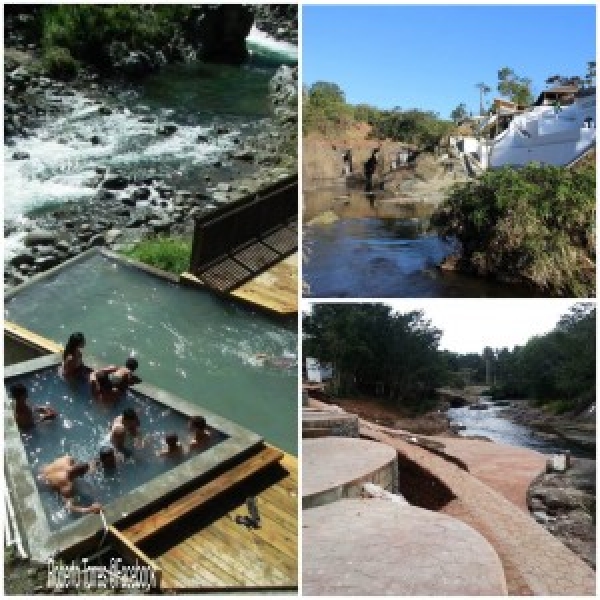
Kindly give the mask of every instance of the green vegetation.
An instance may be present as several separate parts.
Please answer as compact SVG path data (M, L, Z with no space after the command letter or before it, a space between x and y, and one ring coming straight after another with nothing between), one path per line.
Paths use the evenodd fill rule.
M414 415L435 407L435 388L446 386L457 387L495 382L487 392L496 398L531 398L558 414L582 411L595 401L595 351L596 313L594 304L576 304L567 315L563 316L551 332L531 339L523 346L517 346L513 350L485 348L482 353L459 354L437 348L442 332L431 325L418 310L403 315L382 304L314 304L311 312L303 315L303 353L333 366L332 393L338 396L360 395L378 397Z
M59 51L68 53L77 59L103 69L110 67L110 53L117 43L126 43L129 49L141 50L159 46L169 41L174 34L176 22L184 20L190 9L189 5L129 5L125 4L103 5L81 4L44 5L40 15L40 30L45 56L54 55Z
M45 52L42 61L45 72L50 76L55 78L68 80L74 78L77 73L78 64L71 55L68 49L61 47L48 47Z
M320 81L305 89L303 95L303 130L305 134L315 130L326 135L341 132L354 123L367 123L372 126L371 138L380 139L387 139L415 144L424 147L429 147L439 142L440 138L448 134L453 126L453 122L440 119L437 113L416 109L404 110L398 107L391 110L381 110L366 104L353 105L346 103L345 94L337 84Z
M433 390L444 381L445 368L443 359L437 348L441 332L424 319L422 313L416 312L405 314L394 313L391 307L379 304L315 304L311 314L303 315L303 329L304 333L303 352L308 356L313 356L324 362L331 362L334 369L334 395L360 394L381 395L395 405L417 411L429 407Z
M595 195L596 186L595 165L588 165L576 170L532 164L520 170L506 168L486 172L479 180L456 186L434 215L431 222L443 236L454 237L461 243L463 266L481 275L489 275L527 283L546 293L579 297L593 296L595 292Z
M496 351L493 366L494 376L498 383L492 390L492 396L499 398L532 398L555 414L561 414L572 411L579 413L595 401L596 359L595 355L596 339L596 310L594 304L577 304L568 315L563 316L553 331L545 335L532 338L524 346Z
M192 246L192 240L185 238L155 237L141 242L137 244L131 249L123 251L124 255L159 269L178 275L188 270L190 262Z
M511 101L519 105L529 106L534 100L532 90L532 80L528 78L517 76L511 68L504 67L498 71L498 84L497 89L500 94L506 97Z

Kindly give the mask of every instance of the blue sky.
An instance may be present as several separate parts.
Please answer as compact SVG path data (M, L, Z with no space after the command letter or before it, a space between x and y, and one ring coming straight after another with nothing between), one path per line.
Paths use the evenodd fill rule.
M303 5L302 81L308 86L317 81L336 82L345 93L348 103L368 103L384 110L399 106L405 109L414 107L438 112L443 119L462 101L477 115L479 109L479 92L475 84L482 81L492 88L488 100L496 96L497 71L507 65L518 75L532 78L535 95L545 88L545 79L552 74L585 75L587 61L595 59L596 48L595 5L506 5L502 6L466 5L387 5L372 6L350 5Z

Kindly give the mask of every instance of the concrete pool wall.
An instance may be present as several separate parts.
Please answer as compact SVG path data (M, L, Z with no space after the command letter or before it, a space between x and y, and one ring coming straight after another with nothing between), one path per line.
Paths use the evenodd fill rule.
M135 392L162 404L186 416L196 415L201 410L209 425L227 435L225 440L157 477L104 507L104 514L108 524L119 524L127 521L162 504L174 493L190 487L251 452L263 443L263 439L258 435L226 419L163 390L147 384L139 384L133 387ZM33 559L42 560L60 554L65 556L94 547L95 539L100 540L104 529L100 515L87 515L55 532L51 532L19 432L15 422L9 399L5 391L4 439L5 443L5 478L13 505L18 526L22 534L26 551ZM51 367L58 367L61 361L61 354L53 354L5 367L5 381ZM101 366L99 362L89 356L86 360L88 367L97 368Z

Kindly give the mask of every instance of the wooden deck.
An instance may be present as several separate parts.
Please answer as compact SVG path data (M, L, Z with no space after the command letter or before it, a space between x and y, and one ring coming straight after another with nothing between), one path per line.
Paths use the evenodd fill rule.
M297 458L285 454L279 463L254 476L216 500L208 504L200 511L180 520L166 531L139 546L162 571L162 590L234 591L240 589L296 589L298 580L298 491ZM261 527L256 529L236 523L236 517L248 515L245 499L254 495L261 519Z
M227 294L234 298L264 309L282 316L298 313L298 253L296 252L249 281ZM203 283L192 274L186 272L181 275L181 282L189 284L204 287Z

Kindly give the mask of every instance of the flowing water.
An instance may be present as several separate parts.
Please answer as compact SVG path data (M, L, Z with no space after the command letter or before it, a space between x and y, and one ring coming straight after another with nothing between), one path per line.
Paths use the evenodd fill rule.
M449 409L447 413L452 422L465 425L466 429L458 432L462 435L478 435L487 437L496 442L532 449L545 454L559 453L569 449L574 456L594 458L596 454L592 451L587 451L566 441L551 439L546 439L536 434L533 429L525 425L514 423L502 415L503 407L491 406L484 410L471 410L467 407L453 408Z
M5 318L64 345L71 332L84 331L87 343L84 351L110 364L123 364L128 355L135 355L141 363L137 373L145 381L194 403L260 434L268 441L293 454L297 454L297 370L293 358L297 350L297 323L283 325L233 303L221 300L213 294L172 284L102 256L96 255L67 267L56 274L24 289L5 303ZM274 366L257 358L256 354L266 354L290 365Z
M393 202L384 198L369 198L363 193L341 189L304 193L305 222L326 211L332 211L339 219L327 224L312 224L303 228L303 280L308 286L310 297L506 297L531 295L526 289L455 273L442 272L437 267L456 247L453 242L441 239L429 226L429 218L434 208L432 204L410 201Z
M102 103L112 110L111 114L98 113L99 103L83 93L51 97L65 109L61 116L49 120L28 139L17 139L14 146L5 146L4 163L4 218L18 225L24 223L37 212L56 208L65 203L94 198L97 193L94 182L97 166L160 178L183 189L188 185L198 187L202 169L224 158L226 152L235 148L238 139L261 129L261 121L271 113L268 96L268 83L280 64L296 64L298 50L289 44L277 42L254 28L247 41L250 54L248 62L240 67L197 63L164 67L160 72L122 90L114 96L100 98ZM20 247L24 233L17 232L5 239L5 258L10 258ZM156 135L157 126L174 123L178 128L172 136ZM30 154L29 160L12 160L12 154L18 151ZM214 126L225 124L230 129L227 134L215 135ZM101 144L92 144L92 136L100 137Z

